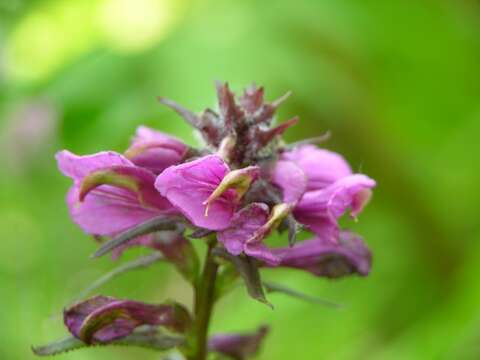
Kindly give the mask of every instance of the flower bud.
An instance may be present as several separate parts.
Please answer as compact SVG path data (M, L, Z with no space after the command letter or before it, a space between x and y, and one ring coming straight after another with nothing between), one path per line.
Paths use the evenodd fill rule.
M142 325L147 325L164 326L173 331L180 332L184 332L190 327L191 321L189 313L182 305L174 303L168 304L154 305L128 300L119 300L114 298L102 296L97 296L75 305L64 311L64 321L66 326L73 335L86 343L105 343L125 337L132 333L134 329Z

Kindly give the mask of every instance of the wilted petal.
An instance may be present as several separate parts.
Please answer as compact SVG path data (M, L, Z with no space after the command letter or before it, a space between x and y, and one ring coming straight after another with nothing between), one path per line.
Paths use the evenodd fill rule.
M208 347L210 351L218 352L231 357L237 360L243 360L255 355L259 350L264 338L268 333L269 329L267 326L261 326L255 333L243 334L218 334L209 338Z
M112 236L129 228L157 216L176 211L169 202L156 191L153 185L155 179L154 175L146 170L137 167L122 155L112 152L102 152L94 155L78 156L66 151L62 151L57 154L58 165L63 174L72 178L74 182L67 195L67 202L72 218L83 230L90 234Z
M365 192L372 188L376 185L375 181L364 175L358 174L354 174L340 179L333 184L323 189L314 191L306 192L294 210L294 214L297 220L311 229L318 234L327 231L332 232L337 226L337 219L341 217L350 207L352 216L356 216L359 213L368 197L364 196Z
M218 230L226 228L229 224L238 202L237 197L237 192L232 189L227 189L217 198L209 204L208 216L206 216L206 201L220 184L229 171L229 169L225 162L217 155L209 155L193 161L179 165L169 167L158 176L155 184L156 188L196 226L213 230Z
M182 306L178 304L172 304L152 305L134 301L124 300L119 300L114 298L102 296L98 296L72 306L64 312L64 320L65 324L69 330L74 336L87 343L106 343L129 335L139 326L144 325L165 326L173 331L182 332L186 330L190 325L191 320L188 311Z
M260 242L263 238L258 235L258 231L268 222L269 216L269 208L266 204L260 203L253 203L238 211L233 217L230 226L226 229L217 233L218 240L223 243L228 252L234 255L240 255L242 252L248 255L273 265L278 263L279 259L272 255L271 251L264 245Z
M307 190L309 191L321 189L333 183L337 180L352 174L351 168L342 156L334 152L324 149L320 149L312 145L302 145L290 151L284 152L281 158L296 163L306 174L308 181Z
M292 247L275 249L274 254L281 258L280 266L302 269L315 275L335 278L355 273L364 276L368 275L371 265L371 253L364 243L361 237L348 231L341 231L337 242L329 241L318 237L311 240L301 242Z
M189 148L180 140L149 128L141 125L137 130L136 134L129 149L125 152L125 156L131 160L135 165L146 168L157 174L160 173L169 166L177 164L182 160Z
M303 170L292 161L278 160L272 172L272 176L271 181L281 189L283 194L283 201L286 203L296 203L301 198L305 191L307 186L307 179Z

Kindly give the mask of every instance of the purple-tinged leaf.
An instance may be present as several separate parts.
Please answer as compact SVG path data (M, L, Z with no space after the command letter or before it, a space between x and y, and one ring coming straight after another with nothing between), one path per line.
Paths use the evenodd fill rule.
M209 350L226 355L236 360L245 360L257 354L260 349L263 340L270 330L267 326L260 326L256 332L252 333L246 333L216 334L209 338L208 346Z
M234 266L244 281L248 294L254 299L268 306L273 309L272 305L266 298L257 265L254 259L244 256L235 256L220 248L217 248L212 251L213 254L231 262Z

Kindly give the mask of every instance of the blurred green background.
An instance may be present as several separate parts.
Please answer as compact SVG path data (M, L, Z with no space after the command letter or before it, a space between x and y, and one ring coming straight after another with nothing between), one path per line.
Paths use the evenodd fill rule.
M373 200L356 224L347 224L364 236L375 256L372 276L329 281L293 271L267 272L266 276L306 292L347 305L339 311L271 294L276 311L248 299L241 288L221 302L213 321L213 331L248 330L267 322L273 329L258 359L480 359L480 232L478 215L480 166L480 5L474 0L253 1L213 0L0 0L0 359L32 359L30 344L42 344L66 335L60 312L82 289L114 265L110 259L88 259L97 246L70 221L63 199L70 182L57 172L53 154L64 147L81 154L107 149L124 150L135 128L142 123L172 133L194 144L190 129L177 115L155 102L158 95L168 96L196 111L215 104L213 79L227 80L238 92L253 81L265 85L270 101L291 89L294 94L280 111L280 120L298 114L302 122L286 134L290 141L332 130L332 138L324 146L344 154L355 170L361 170L379 181ZM190 290L167 266L158 265L150 270L128 274L101 289L104 294L152 302L177 297L189 302ZM110 348L84 350L63 355L57 359L159 359L159 355L148 350ZM134 257L143 251L134 249L119 261Z

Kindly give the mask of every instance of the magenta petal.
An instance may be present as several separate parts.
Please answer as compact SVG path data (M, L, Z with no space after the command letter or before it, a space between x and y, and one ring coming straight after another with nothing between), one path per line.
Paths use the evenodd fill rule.
M330 193L330 196L328 204L328 208L333 217L338 218L343 215L348 208L351 208L353 213L357 214L363 206L364 201L368 200L368 197L364 198L362 195L365 191L373 188L376 184L376 182L367 176L359 174L355 174L343 178L334 183L330 188L325 190Z
M283 201L286 203L295 203L301 198L305 191L307 186L307 179L303 170L292 161L278 160L272 173L272 183L281 188L283 193Z
M133 163L122 155L112 151L105 151L90 155L80 156L74 154L66 150L64 150L57 153L56 157L59 169L65 175L77 181L82 179L91 172L104 168L118 165L133 166Z
M320 238L316 238L298 243L290 248L283 248L275 249L274 254L281 258L280 266L302 269L318 276L322 276L334 278L356 273L362 276L368 275L371 265L371 254L369 250L365 245L361 237L350 232L346 231L341 231L337 242L328 241Z
M333 183L337 180L341 178L352 174L351 168L342 156L334 152L327 150L318 148L312 145L303 145L282 154L282 159L294 162L305 172L308 182L307 190L317 190L325 187Z
M78 201L79 195L78 188L74 186L69 191L67 195L67 201L71 215L75 223L79 225L84 231L90 234L112 236L164 213L154 208L146 207L139 204L137 197L132 193L126 190L104 185L86 196L83 202Z
M249 243L259 229L267 222L269 215L269 208L266 204L260 203L253 203L238 211L233 217L230 226L226 229L217 233L217 238L225 247L228 252L234 255L238 255L243 252L248 255L273 265L278 263L279 259L273 255L269 249L260 242Z
M184 331L190 324L190 318L188 313L184 308L177 304L157 305L152 305L134 301L124 300L119 300L114 298L102 296L97 296L75 305L64 311L64 320L65 324L69 330L74 336L87 343L106 343L127 336L132 333L135 328L142 325L165 326L175 331Z
M140 126L137 130L136 134L129 149L126 151L126 155L135 165L146 168L157 174L160 173L169 166L177 164L181 161L189 148L184 143L177 139L144 126Z
M164 196L188 218L194 225L211 230L220 230L228 227L237 203L235 190L229 189L209 205L208 217L205 213L206 207L205 202L221 182L222 180L229 171L228 167L220 157L215 155L210 155L191 162L169 167L158 176L155 185L158 190Z

